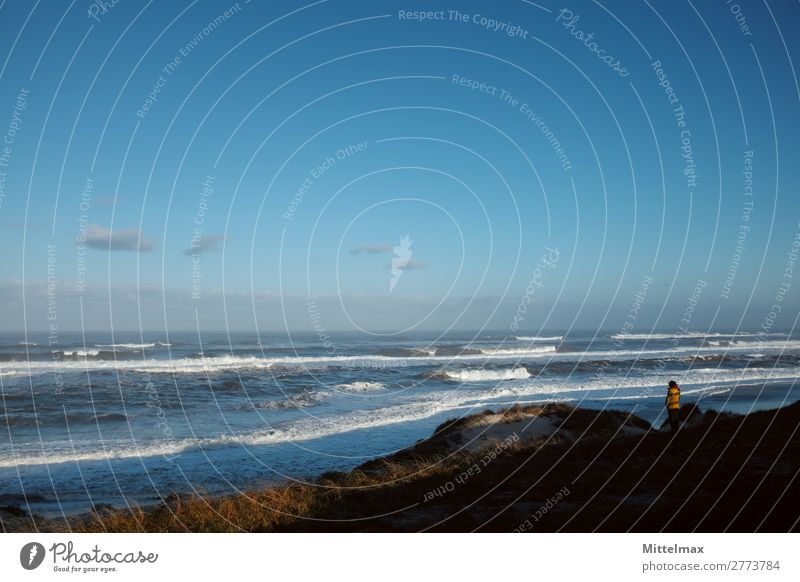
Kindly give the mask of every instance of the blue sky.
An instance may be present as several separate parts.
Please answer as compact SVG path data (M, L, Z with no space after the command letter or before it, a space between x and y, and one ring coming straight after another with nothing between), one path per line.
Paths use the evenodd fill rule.
M376 330L508 327L547 248L559 250L558 264L541 271L522 328L623 327L644 281L651 279L635 325L638 330L676 327L699 280L705 284L691 321L691 329L759 327L775 302L787 265L800 220L797 165L800 94L794 74L800 9L796 4L632 2L316 2L120 2L101 11L94 2L35 3L9 0L0 7L0 132L15 129L1 190L0 235L6 264L0 276L4 329L46 329L49 256L59 325L65 329L160 328L311 329L307 301L322 306L325 327ZM797 283L784 294L775 327L791 328L798 314ZM407 234L413 243L391 291L393 250ZM752 152L752 191L745 191L746 152ZM435 13L422 22L406 15L421 9ZM79 249L81 219L91 240ZM692 187L684 172L689 164L697 174ZM87 179L92 179L91 195L80 204ZM674 108L681 106L686 126L679 127ZM210 176L214 193L202 191ZM189 253L193 235L201 248Z

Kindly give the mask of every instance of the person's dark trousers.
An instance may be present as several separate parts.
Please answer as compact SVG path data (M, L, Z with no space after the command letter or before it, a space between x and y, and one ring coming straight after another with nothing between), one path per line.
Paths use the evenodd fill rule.
M680 422L679 419L679 409L668 409L668 413L671 430L674 434L678 431Z

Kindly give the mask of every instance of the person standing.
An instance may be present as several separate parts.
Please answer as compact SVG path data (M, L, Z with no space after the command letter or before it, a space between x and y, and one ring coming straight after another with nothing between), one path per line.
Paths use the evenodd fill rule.
M675 381L670 381L669 384L665 403L668 411L668 416L672 432L675 433L679 430L680 418L679 412L680 410L680 388Z

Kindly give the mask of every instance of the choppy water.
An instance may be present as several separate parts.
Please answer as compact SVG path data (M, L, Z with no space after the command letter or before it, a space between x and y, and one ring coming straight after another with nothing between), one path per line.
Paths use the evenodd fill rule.
M785 404L800 398L794 384L800 376L800 340L780 334L733 333L628 335L621 336L461 334L438 337L409 336L381 339L344 335L325 348L316 337L222 334L164 336L135 334L60 336L57 344L49 345L47 336L0 336L0 505L27 503L36 511L81 511L96 503L152 502L174 491L224 493L259 484L311 478L327 470L350 468L369 458L393 452L429 435L443 419L518 402L569 401L586 406L633 410L651 421L659 420L667 381L674 378L682 385L684 401L703 400L707 406L742 411Z

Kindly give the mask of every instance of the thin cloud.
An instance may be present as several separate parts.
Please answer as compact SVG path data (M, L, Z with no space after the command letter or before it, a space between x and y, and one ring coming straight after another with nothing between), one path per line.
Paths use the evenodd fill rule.
M392 252L392 245L386 244L374 244L370 245L363 245L349 251L352 254L382 254Z
M151 241L145 238L139 230L133 229L111 230L96 224L89 224L86 230L85 243L88 247L101 250L116 251L148 252L152 250L153 246Z
M225 236L221 234L209 234L207 235L202 235L198 241L193 241L191 247L183 251L185 255L190 256L210 252L215 252L219 250L219 243L225 240Z

